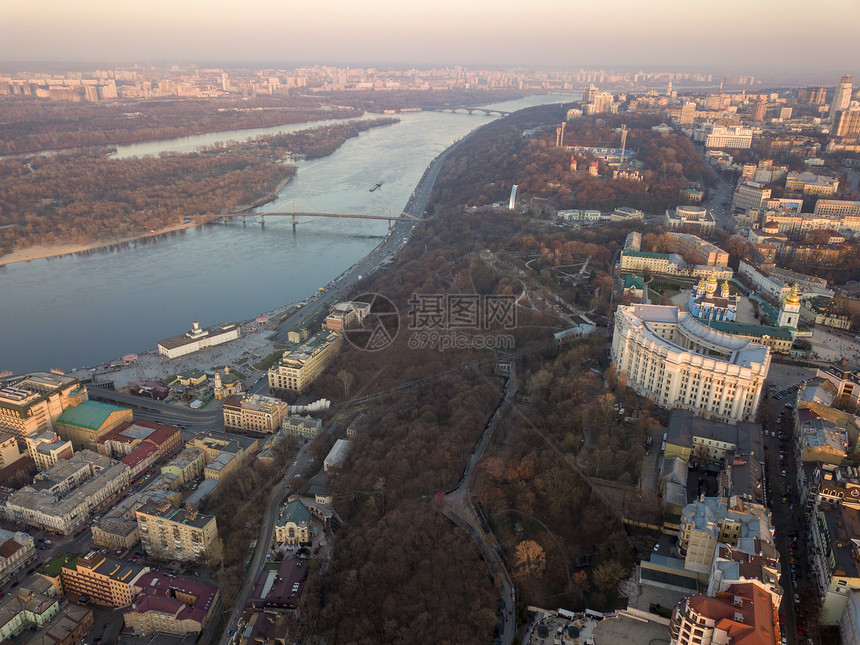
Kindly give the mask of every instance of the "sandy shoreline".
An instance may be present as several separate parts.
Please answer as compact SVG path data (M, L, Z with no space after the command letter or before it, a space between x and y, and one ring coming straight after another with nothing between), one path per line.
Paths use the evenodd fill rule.
M38 245L16 250L4 255L0 255L0 267L15 263L92 251L126 244L143 239L157 237L171 233L207 224L218 216L209 219L194 221L187 223L173 225L137 235L130 235L112 240L95 241L90 243L84 244ZM289 176L280 181L273 191L249 204L236 207L233 212L246 212L275 200L280 192L293 177Z
M147 238L156 237L174 232L188 229L203 224L194 222L186 224L179 224L143 234L126 236L109 241L102 241L85 244L38 245L16 250L10 253L0 256L0 266L39 259L62 256L91 251L128 243Z

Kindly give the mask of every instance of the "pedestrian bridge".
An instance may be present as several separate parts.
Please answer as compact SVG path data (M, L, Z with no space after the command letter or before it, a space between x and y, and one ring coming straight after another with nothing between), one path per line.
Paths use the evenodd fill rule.
M320 211L294 200L286 204L288 210L251 213L224 213L203 215L211 219L241 217L245 220L248 216L259 216L260 223L264 226L266 217L290 217L292 221L292 226L295 230L297 223L296 217L317 217L343 219L387 220L390 230L393 221L403 220L414 221L419 221L419 218L393 207L389 204L369 211L352 213Z
M489 116L507 116L511 114L510 111L488 108L464 106L447 107L426 107L421 109L424 111L429 111L472 114L477 113L482 113Z

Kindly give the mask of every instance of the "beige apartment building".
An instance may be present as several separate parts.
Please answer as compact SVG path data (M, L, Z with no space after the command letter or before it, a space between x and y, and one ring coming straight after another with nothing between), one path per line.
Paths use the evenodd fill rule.
M717 331L702 324L689 313L680 311L678 307L637 304L617 307L612 343L612 355L619 377L636 392L667 409L682 408L708 419L732 423L755 420L761 393L769 368L771 358L768 347L744 338Z
M222 406L225 428L247 430L256 432L271 433L277 431L280 427L289 410L289 405L279 399L258 394L251 394L243 397L231 396L226 399Z
M96 551L92 551L85 556L69 556L64 563L53 561L46 566L45 574L53 578L58 577L65 595L75 597L86 596L91 603L115 607L123 607L130 604L134 596L134 583L144 574L149 571L148 567L143 567L106 557ZM57 572L51 571L51 567L59 568Z
M313 439L318 436L322 428L322 420L313 418L309 416L298 416L295 415L286 417L283 421L282 426L283 433L287 436L293 436L298 438Z
M329 364L339 350L342 340L342 333L325 330L315 335L293 350L286 351L278 364L268 371L269 387L276 390L301 394L319 375Z
M46 372L34 372L27 375L0 380L0 430L10 433L18 439L22 447L27 436L55 429L55 423L66 408L77 405L87 400L87 390L77 379Z
M189 561L202 561L207 558L218 537L216 520L214 516L201 514L196 511L172 508L168 501L156 503L148 502L136 511L141 541L146 551L150 556L166 560Z
M706 580L709 575L716 552L717 544L725 544L732 547L737 546L740 540L760 540L773 546L774 542L774 529L770 512L765 506L745 501L738 497L705 497L685 506L681 513L679 540L679 548L684 558L684 569L702 574Z
M19 531L13 532L0 528L0 584L5 583L8 578L24 566L25 562L35 556L35 546L33 538L27 533Z
M22 455L19 449L17 440L13 435L0 432L0 468L4 468L11 465L20 459Z
M203 449L195 446L189 446L184 449L169 462L161 467L161 473L174 475L177 479L177 486L182 486L190 482L198 479L202 477L206 462L205 454Z
M40 434L28 436L26 440L27 449L30 456L39 471L49 470L53 466L61 459L67 460L71 458L73 454L73 447L71 442L62 439L54 432L48 431Z

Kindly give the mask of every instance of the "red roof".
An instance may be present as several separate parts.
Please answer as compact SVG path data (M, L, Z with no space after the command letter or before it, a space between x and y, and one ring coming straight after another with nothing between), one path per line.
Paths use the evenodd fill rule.
M136 448L128 455L122 458L121 462L132 468L136 466L158 450L158 449L154 444L145 442Z
M194 620L202 625L217 599L218 588L194 581L150 571L139 578L135 585L138 595L131 607L131 611L142 613L149 611L156 611L169 613L182 620ZM187 597L193 597L191 607L177 597L177 593Z
M125 443L131 443L139 439L123 433L132 426L136 426L155 430L143 441L158 445L160 445L170 440L172 437L181 433L180 429L174 427L146 421L138 420L122 423L111 431L102 436L97 442L104 443L108 441L113 441Z

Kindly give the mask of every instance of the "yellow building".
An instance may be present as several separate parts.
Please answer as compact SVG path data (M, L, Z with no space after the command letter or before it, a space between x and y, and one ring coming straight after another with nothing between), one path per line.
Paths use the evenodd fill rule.
M89 602L114 607L121 607L129 605L134 597L133 584L150 569L132 564L118 561L104 556L95 550L84 556L59 556L47 564L41 573L53 579L58 575L61 587L65 595L76 598L86 596Z
M276 390L301 394L319 375L329 364L339 350L342 340L342 335L338 332L324 330L311 338L295 349L285 352L279 363L268 371L269 388Z
M0 430L14 435L22 445L27 436L55 429L55 423L66 408L77 405L87 400L87 391L77 379L46 372L35 372L22 377L13 377L0 380Z
M131 606L123 612L125 625L133 630L136 635L145 637L155 633L161 633L181 635L201 633L217 613L219 592L217 588L194 581L158 573L150 572L140 578L135 587L137 596Z
M96 451L99 439L124 422L133 422L132 410L96 401L84 401L79 404L66 409L56 421L56 429L61 438L72 442L75 449L86 448Z
M194 368L181 371L176 378L180 385L185 386L198 386L206 382L207 378L206 373L201 370Z
M13 435L0 432L0 468L4 468L16 462L22 456L19 450L17 440Z
M218 536L215 516L201 514L196 511L174 508L166 501L157 503L149 501L136 511L136 515L142 544L148 555L159 559L182 561L205 561L215 545Z
M299 499L294 499L286 504L275 526L275 539L278 544L286 544L293 545L310 542L310 535L311 513Z
M72 457L73 453L73 447L71 442L63 440L53 432L49 431L40 434L28 436L26 440L28 453L39 471L44 471L49 469L53 466L61 459L68 459Z
M726 498L716 497L705 497L682 508L679 538L679 548L684 560L685 569L703 574L707 580L715 554L715 550L718 543L736 546L741 538L759 539L773 545L774 533L770 512L762 505L746 502L737 497Z
M279 399L258 394L251 394L243 397L231 396L226 399L222 406L225 428L233 428L258 432L269 433L277 431L280 427L289 410L289 405Z
M202 476L206 462L206 458L204 450L195 446L188 446L161 468L161 473L174 475L177 479L177 486L181 486L187 483L198 479Z

